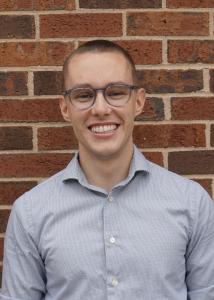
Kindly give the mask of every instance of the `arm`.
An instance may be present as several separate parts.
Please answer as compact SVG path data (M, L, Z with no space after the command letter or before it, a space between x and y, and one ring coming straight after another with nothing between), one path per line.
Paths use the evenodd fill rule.
M5 240L3 265L2 288L0 295L0 300L25 300L29 299L34 300L40 300L44 299L45 291L45 270L43 262L38 252L37 246L34 241L30 232L31 228L27 211L26 203L27 199L19 199L14 205L10 216L7 228Z
M214 203L207 193L201 188L196 189L192 201L193 221L192 232L190 240L187 248L186 257L186 281L188 292L188 300L214 300Z

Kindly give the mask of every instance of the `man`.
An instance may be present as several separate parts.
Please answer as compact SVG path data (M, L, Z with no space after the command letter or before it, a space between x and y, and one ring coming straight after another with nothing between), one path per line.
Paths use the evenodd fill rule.
M64 119L72 124L79 143L79 152L65 169L22 196L14 204L6 233L3 276L3 284L0 299L5 300L51 300L167 300L214 300L214 205L207 193L196 183L172 173L146 160L133 144L132 134L135 117L142 112L145 100L144 90L137 85L136 71L132 59L124 50L112 42L104 41L91 41L81 46L66 60L63 71L65 92L60 101L60 107Z

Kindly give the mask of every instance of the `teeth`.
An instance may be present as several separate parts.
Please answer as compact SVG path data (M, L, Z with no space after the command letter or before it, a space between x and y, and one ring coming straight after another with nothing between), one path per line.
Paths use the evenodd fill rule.
M111 131L116 129L118 127L114 124L110 125L96 126L95 126L91 128L91 131L94 132L99 133L103 133Z

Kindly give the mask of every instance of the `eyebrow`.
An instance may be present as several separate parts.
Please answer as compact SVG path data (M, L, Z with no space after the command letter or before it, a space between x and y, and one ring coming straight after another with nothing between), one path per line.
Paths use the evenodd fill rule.
M82 88L89 87L93 89L94 87L91 85L87 83L82 83L84 84L77 84L73 86L70 88L69 87L69 91L71 88L72 90L76 88ZM129 84L131 83L127 83L122 81L113 81L115 82L111 82L107 83L104 87L101 88L103 88L109 85L116 84Z

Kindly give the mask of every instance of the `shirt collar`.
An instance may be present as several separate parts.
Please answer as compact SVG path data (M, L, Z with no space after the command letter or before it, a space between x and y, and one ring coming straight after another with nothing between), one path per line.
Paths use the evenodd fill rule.
M129 173L126 179L125 179L116 186L120 186L124 185L130 181L138 171L139 172L149 173L150 170L148 161L135 145L134 144L134 148L133 155L129 171ZM63 172L62 179L64 181L71 180L75 180L79 181L80 184L89 186L91 187L88 183L86 178L80 166L78 157L78 153L76 153L74 157L68 165L64 170Z
M70 162L67 166L63 171L63 173L62 180L64 181L72 179L81 180L85 177L83 172L80 166L78 157L78 153L76 153L72 160Z
M149 162L147 160L137 147L134 144L134 148L132 160L130 166L129 172L127 178L115 186L123 186L127 184L135 175L138 172L146 174L150 172Z

